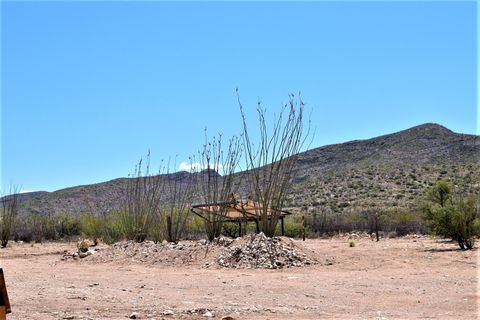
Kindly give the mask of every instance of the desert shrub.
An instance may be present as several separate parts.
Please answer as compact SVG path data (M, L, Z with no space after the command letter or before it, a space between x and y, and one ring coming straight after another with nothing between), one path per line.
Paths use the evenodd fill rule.
M303 226L301 222L297 222L293 219L285 219L284 222L284 231L285 231L284 235L288 237L297 238L301 238L303 234ZM276 226L275 235L280 237L281 233L281 224L280 223Z
M355 247L355 242L354 241L350 241L349 243L349 247Z
M55 229L56 237L60 239L69 239L74 236L80 235L80 220L78 216L66 213L64 213L59 215L59 216L55 218Z
M16 219L18 214L18 200L17 196L18 192L17 188L12 187L10 194L4 196L0 198L1 205L0 208L0 239L1 245L4 249L7 245L9 240L15 226Z
M30 242L34 240L34 234L32 226L30 222L30 217L26 218L25 217L21 217L17 222L13 233L13 239L16 241L21 241Z
M233 238L238 236L239 234L239 228L238 224L229 222L227 222L223 224L222 230L222 234L225 236L231 237Z
M314 212L306 217L305 223L311 231L315 234L324 234L332 231L333 224L334 218L332 212L328 210L323 210L320 212Z
M475 237L480 236L480 206L478 196L474 194L464 197L453 197L451 192L452 188L449 184L443 181L438 181L436 185L427 190L427 200L429 201L423 208L424 214L424 218L434 234L450 238L458 242L459 247L463 250L473 248Z
M108 244L116 242L124 239L124 235L122 231L122 221L119 213L114 211L109 213L108 215L104 216L105 225L104 226L103 241Z
M123 231L122 225L123 221L121 215L117 212L111 212L107 214L99 215L90 213L81 215L80 219L80 233L84 236L88 237L94 240L98 239L102 239L106 243L113 243L120 240L125 238L125 235Z
M418 234L427 232L426 226L423 221L420 212L404 211L396 211L391 213L390 217L390 221L391 229L395 232L397 236L401 236L412 233Z
M95 214L83 214L80 218L80 227L81 233L90 238L94 240L96 239L103 238L105 225L105 222L103 218Z
M452 188L450 184L446 181L444 180L439 180L435 185L427 189L426 194L426 198L429 202L440 205L442 207L443 207L451 200L452 192Z
M187 239L199 239L203 237L205 233L204 219L196 215L191 214L187 220L184 233L184 237Z
M30 241L41 242L45 240L57 240L58 238L56 228L56 221L51 215L38 213L35 213L28 216L25 220L23 235L20 236L21 241L23 239Z
M150 152L148 154L144 173L143 162L141 159L133 172L125 182L123 186L122 193L121 209L118 211L119 225L125 238L129 240L134 240L137 242L142 242L148 237L148 231L151 226L152 220L158 213L162 193L164 185L163 180L150 173Z
M158 226L160 230L156 232L161 235L163 239L165 239L169 242L178 242L182 238L189 216L188 201L191 201L185 199L182 204L180 199L177 203L178 207L169 206L160 216L158 220Z
M463 250L468 249L472 249L474 245L475 236L480 236L480 225L479 212L477 200L474 194L466 197L454 200L450 203L443 206L436 204L425 207L425 218L433 233L442 236L451 238L458 242L459 247Z
M290 95L289 103L281 109L278 116L274 116L272 124L268 123L266 111L259 102L257 107L258 117L258 130L260 138L258 142L252 140L251 130L247 124L246 115L240 103L240 108L243 124L243 143L246 163L245 174L247 191L254 201L259 217L259 230L271 237L275 234L280 217L280 213L285 203L286 197L292 185L291 181L294 175L294 170L298 156L309 134L309 122L306 122L303 115L304 105L300 98L295 103L294 95ZM269 211L269 208L277 209Z
M233 183L233 178L237 168L241 153L241 144L240 139L235 136L229 139L228 145L224 145L222 141L222 135L215 137L209 141L205 130L205 143L202 148L198 153L198 160L202 170L197 177L197 189L199 197L204 204L221 204L219 205L211 206L208 211L202 211L196 212L203 217L204 229L207 236L210 241L219 236L222 231L223 225L228 209L228 205L235 201L235 197L236 187Z
M152 222L148 230L148 237L156 243L159 243L166 239L165 238L163 228L161 224L161 217L157 215L158 216L153 217Z
M355 210L350 212L342 214L336 214L335 217L332 228L332 231L337 232L350 232L356 230L361 231L365 231L369 229L368 221L367 216L358 210Z

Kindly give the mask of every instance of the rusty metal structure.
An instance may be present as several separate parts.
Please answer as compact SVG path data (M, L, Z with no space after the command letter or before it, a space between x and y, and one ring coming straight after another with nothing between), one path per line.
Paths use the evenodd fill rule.
M190 210L193 213L209 222L209 215L215 215L221 218L223 222L227 222L238 223L240 236L242 235L242 225L253 221L256 225L256 230L259 234L259 222L261 218L260 212L263 207L261 203L248 199L246 200L234 200L230 202L207 204L200 204L192 206ZM283 210L278 210L271 208L267 208L267 220L273 215L277 215L281 223L281 234L284 235L284 218L293 213ZM218 212L222 212L222 214L218 214ZM247 230L245 226L243 230Z

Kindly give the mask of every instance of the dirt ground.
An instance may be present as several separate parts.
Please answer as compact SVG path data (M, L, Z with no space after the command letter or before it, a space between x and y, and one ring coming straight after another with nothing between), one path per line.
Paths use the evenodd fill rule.
M69 252L76 250L76 243L12 244L8 248L0 250L0 265L4 271L13 313L7 317L11 320L47 319L127 319L135 312L138 319L208 319L207 315L214 319L229 316L234 319L478 319L479 292L478 287L478 250L460 252L454 243L439 239L409 237L393 239L383 239L378 243L366 238L355 239L355 246L350 248L348 237L337 237L332 239L295 240L296 245L305 247L320 262L315 265L274 270L256 269L227 269L214 266L205 269L204 262L177 264L147 264L128 257L105 262L89 257L83 259L62 261L65 249Z

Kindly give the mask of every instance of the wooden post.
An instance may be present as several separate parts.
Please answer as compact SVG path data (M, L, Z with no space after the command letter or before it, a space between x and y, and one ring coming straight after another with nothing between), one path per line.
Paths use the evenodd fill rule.
M259 234L260 232L259 226L259 222L256 218L255 220L256 228L256 233Z
M171 217L169 216L167 216L167 233L168 239L166 239L170 242L172 242L172 224Z
M239 237L242 237L242 225L240 220L239 223Z
M284 236L284 218L282 215L281 220L281 235Z
M11 313L11 310L6 287L4 277L3 270L4 269L0 268L0 320L6 320L6 314Z
M305 240L305 216L302 216L302 238L304 242Z

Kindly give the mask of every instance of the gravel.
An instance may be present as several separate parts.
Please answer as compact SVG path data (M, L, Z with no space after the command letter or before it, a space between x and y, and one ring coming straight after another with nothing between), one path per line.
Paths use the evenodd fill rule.
M317 261L306 254L295 245L290 239L277 237L271 238L267 237L262 233L245 236L234 241L226 247L216 261L220 266L230 268L250 268L273 269L277 269L285 267L300 267L317 263Z
M79 251L65 253L62 260L81 260L87 262L100 262L127 261L145 264L181 265L199 263L205 268L217 267L234 268L244 268L277 269L287 267L300 267L317 263L315 259L310 257L290 239L285 237L278 237L270 238L261 233L247 235L241 238L234 239L221 236L210 242L205 240L191 241L182 241L178 243L170 243L166 242L158 243L147 241L140 243L132 241L122 241L109 246L103 245L88 248L86 252Z

